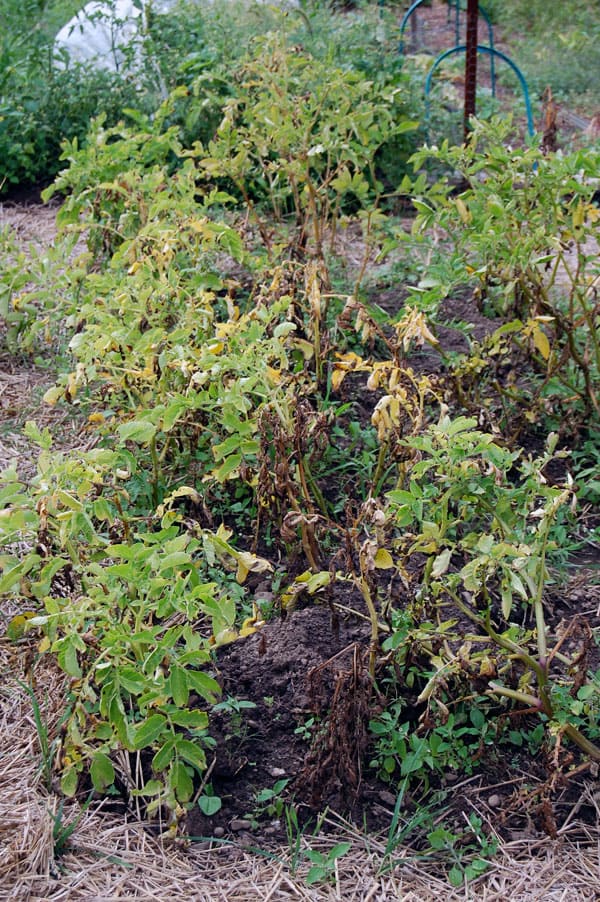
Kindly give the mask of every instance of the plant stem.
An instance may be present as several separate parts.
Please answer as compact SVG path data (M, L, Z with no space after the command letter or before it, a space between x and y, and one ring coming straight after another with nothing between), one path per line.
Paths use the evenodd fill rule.
M150 451L152 466L152 499L154 507L158 506L158 487L160 475L160 463L157 450L156 435L155 433L150 440Z
M369 672L371 677L374 678L377 653L379 646L379 626L377 614L368 582L363 572L357 581L358 587L362 595L369 613L371 628L371 639L369 657ZM363 561L361 559L361 571L363 571Z

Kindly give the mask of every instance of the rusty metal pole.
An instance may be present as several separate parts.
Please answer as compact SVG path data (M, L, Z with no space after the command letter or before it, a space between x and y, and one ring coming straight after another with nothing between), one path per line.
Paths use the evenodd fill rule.
M476 114L477 61L478 25L478 0L467 0L466 29L465 85L464 98L464 139L466 143L469 132L469 119Z

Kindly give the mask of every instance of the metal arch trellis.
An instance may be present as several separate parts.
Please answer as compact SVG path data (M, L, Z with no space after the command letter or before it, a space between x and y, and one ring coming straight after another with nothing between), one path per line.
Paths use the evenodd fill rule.
M400 27L400 38L398 48L398 53L403 54L404 50L404 36L407 25L411 17L416 11L426 0L415 0L404 15ZM456 45L459 46L460 36L460 18L461 0L448 0L448 21L450 17L450 11L454 5L455 11L455 27ZM479 5L479 12L486 23L488 32L489 48L494 52L494 40L493 27L489 15L483 7ZM490 70L492 97L496 97L496 81L495 62L496 54L492 51L490 65Z
M477 45L477 52L491 54L501 59L509 65L511 69L515 72L522 88L524 97L526 112L528 132L531 137L534 133L534 128L532 112L528 86L524 76L519 68L508 56L497 49L481 45ZM427 129L429 123L430 101L431 86L434 73L443 60L454 54L466 52L466 45L459 45L448 50L439 55L434 61L427 76L425 86L425 124Z

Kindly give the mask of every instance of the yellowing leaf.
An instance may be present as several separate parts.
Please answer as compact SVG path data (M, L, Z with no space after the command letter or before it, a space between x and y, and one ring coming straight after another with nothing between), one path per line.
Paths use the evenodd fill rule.
M241 584L243 584L249 572L263 572L272 569L271 564L266 560L248 552L238 552L234 554L237 562L237 567L236 580Z
M207 228L207 219L202 220L190 220L188 223L189 227L195 232L199 234L205 234L210 232Z
M468 209L465 204L461 198L456 198L455 201L458 212L461 219L464 224L469 224L471 220L471 215Z
M305 339L298 338L294 340L294 346L300 350L305 360L310 360L314 355L314 348L312 344Z
M573 212L572 220L574 228L578 228L582 226L584 222L585 218L585 207L581 199L580 199L577 206Z
M64 396L64 390L62 386L54 386L47 390L44 395L43 398L44 403L54 406L59 399Z
M178 499L184 497L190 498L194 504L200 503L201 497L195 488L188 486L181 486L172 492L164 499L163 503L158 506L156 510L156 516L160 518L164 515L165 511Z
M267 365L266 370L267 376L270 382L275 385L279 385L282 380L282 376L281 371Z
M346 375L346 371L341 369L333 369L331 376L331 387L333 391L337 391L340 387Z
M74 399L77 394L79 383L76 373L72 372L68 374L67 387L65 392L65 396L70 400Z
M394 562L392 556L388 550L384 548L379 548L373 559L374 565L377 569L389 569L394 567Z
M100 412L93 412L88 417L88 422L91 424L101 424L105 422L105 416Z
M226 338L237 331L238 325L236 322L228 322L215 323L215 334L218 339Z
M238 634L236 630L228 628L219 632L211 638L211 644L218 647L224 645L229 644L237 640Z
M540 353L544 360L548 360L550 353L550 344L548 338L543 330L539 326L533 330L533 341L536 348Z
M6 632L7 637L12 641L16 641L24 636L30 620L35 616L35 612L27 611L13 617L10 621L7 627Z
M239 637L244 638L249 636L253 634L258 631L259 626L252 624L245 626L243 624L239 631Z
M329 585L331 581L331 574L327 571L321 571L311 575L306 584L306 589L310 594L314 594L323 588Z

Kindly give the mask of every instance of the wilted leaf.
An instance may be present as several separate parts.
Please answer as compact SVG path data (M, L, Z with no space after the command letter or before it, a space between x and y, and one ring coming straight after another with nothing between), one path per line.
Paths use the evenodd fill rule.
M452 556L452 549L446 549L434 558L431 574L435 580L447 572Z
M389 569L394 567L394 561L392 556L388 550L380 547L374 557L374 564L377 569Z

